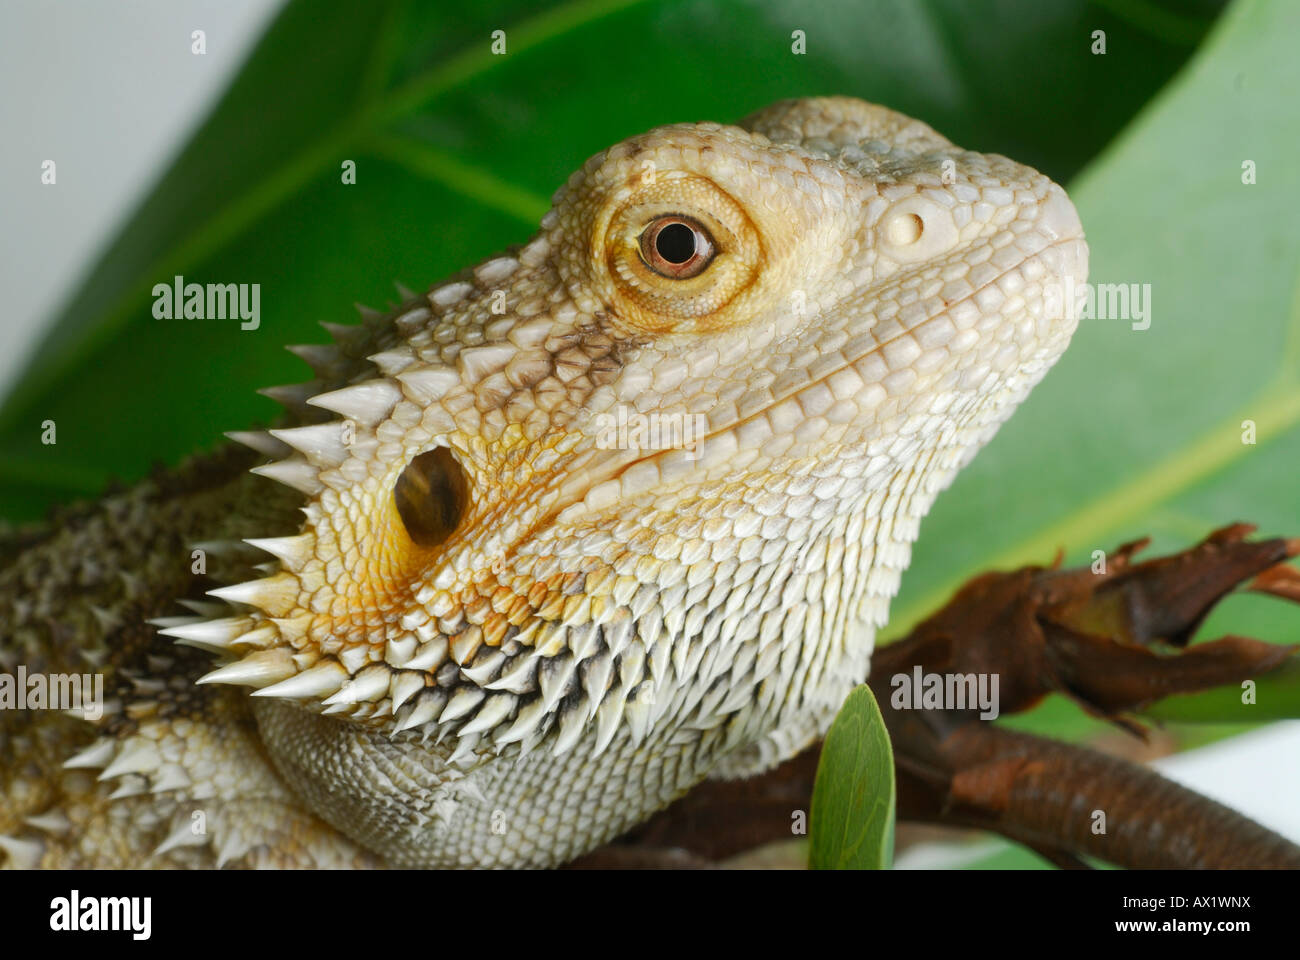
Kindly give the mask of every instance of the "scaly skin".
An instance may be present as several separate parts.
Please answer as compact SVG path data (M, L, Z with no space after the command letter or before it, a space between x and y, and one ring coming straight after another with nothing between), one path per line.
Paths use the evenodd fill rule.
M99 727L55 713L4 716L4 841L14 863L72 865L553 865L571 859L638 823L706 777L739 777L769 768L821 736L846 694L867 675L872 645L931 500L994 433L1067 346L1075 323L1045 302L1046 285L1086 279L1087 251L1073 206L1048 178L1002 157L964 152L919 122L857 100L820 99L779 102L736 127L703 124L663 127L598 154L561 189L533 241L356 328L331 328L339 346L298 350L319 372L310 386L279 390L293 427L242 439L279 459L257 469L300 493L243 472L254 461L227 450L76 512L73 521L21 548L0 579L6 662L51 671L98 663L115 701ZM709 233L717 254L693 277L659 261L641 234L669 215L688 218ZM695 449L657 449L608 431L622 410L705 427ZM209 550L206 578L191 573L191 542L254 537L259 545ZM149 626L214 585L225 608Z

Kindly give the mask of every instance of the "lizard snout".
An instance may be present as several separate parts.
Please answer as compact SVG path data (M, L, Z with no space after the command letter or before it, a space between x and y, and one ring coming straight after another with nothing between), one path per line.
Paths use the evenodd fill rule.
M1037 225L1041 231L1055 241L1063 241L1083 237L1083 228L1075 207L1060 186L1052 184L1040 210Z

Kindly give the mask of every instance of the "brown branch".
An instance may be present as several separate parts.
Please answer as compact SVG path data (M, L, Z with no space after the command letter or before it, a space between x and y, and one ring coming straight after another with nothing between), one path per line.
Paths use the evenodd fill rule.
M1151 769L1080 746L1065 744L980 723L959 727L942 743L942 751L956 769L945 797L937 798L929 785L900 770L899 818L992 830L1039 852L1053 862L1082 854L1127 868L1300 868L1300 848L1237 812L1169 780Z

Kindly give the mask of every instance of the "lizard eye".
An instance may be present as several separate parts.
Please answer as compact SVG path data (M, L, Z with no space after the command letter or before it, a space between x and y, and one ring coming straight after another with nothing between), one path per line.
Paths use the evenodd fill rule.
M469 487L465 473L447 448L439 447L416 456L400 475L394 489L394 496L398 512L409 536L418 546L431 547L441 544L457 529L469 499Z
M683 279L699 275L709 264L714 257L715 245L707 230L698 222L682 216L669 215L657 218L648 225L639 238L641 254L644 261L656 273L670 278Z
M730 195L710 181L694 176L662 173L651 185L633 193L622 205L613 208L592 238L592 265L600 264L598 281L610 284L611 303L621 323L642 332L705 330L727 323L729 305L753 286L764 258L762 240L745 210Z

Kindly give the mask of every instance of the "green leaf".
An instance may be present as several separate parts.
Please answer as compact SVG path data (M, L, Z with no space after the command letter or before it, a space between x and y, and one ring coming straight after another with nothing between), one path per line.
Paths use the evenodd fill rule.
M170 463L278 410L255 389L307 376L282 345L325 340L317 321L348 322L352 301L383 303L396 280L423 286L529 237L552 191L589 155L623 138L669 121L736 119L781 97L833 93L862 96L924 119L965 147L1005 153L1062 179L1082 167L1180 65L1211 21L1215 4L1202 2L1194 16L1139 16L1074 0L1050 4L1029 0L979 5L960 0L857 2L572 0L541 10L519 0L464 5L298 0L285 6L224 98L61 313L25 376L0 411L0 511L12 520L34 518L51 502L94 492L110 477L139 478L155 460ZM247 332L231 321L154 319L152 287L179 274L194 282L261 284L261 325ZM59 444L40 444L41 422L56 420ZM1108 33L1106 56L1089 52L1096 28ZM341 163L356 162L356 184L341 183ZM491 53L494 30L505 30L506 55ZM795 29L806 34L806 56L790 51Z
M843 705L825 739L814 784L811 815L811 841L810 866L815 869L886 869L892 864L895 816L895 783L893 758L889 735L870 687L863 685L853 691Z
M1300 62L1289 52L1300 25L1300 6L1281 0L1244 0L1232 6L1188 67L1071 188L1092 250L1091 282L1150 284L1152 307L1149 330L1136 330L1126 320L1084 319L1065 357L927 517L889 632L901 635L977 570L1049 562L1060 546L1071 564L1145 533L1153 536L1152 552L1178 549L1231 520L1249 520L1270 535L1297 535L1300 439L1300 237L1292 212L1300 208L1300 119L1289 93L1300 86ZM1282 642L1300 641L1300 615L1273 599L1255 598L1205 627ZM1243 164L1250 160L1258 173L1255 185L1243 184ZM1243 443L1243 421L1254 423L1256 443Z

